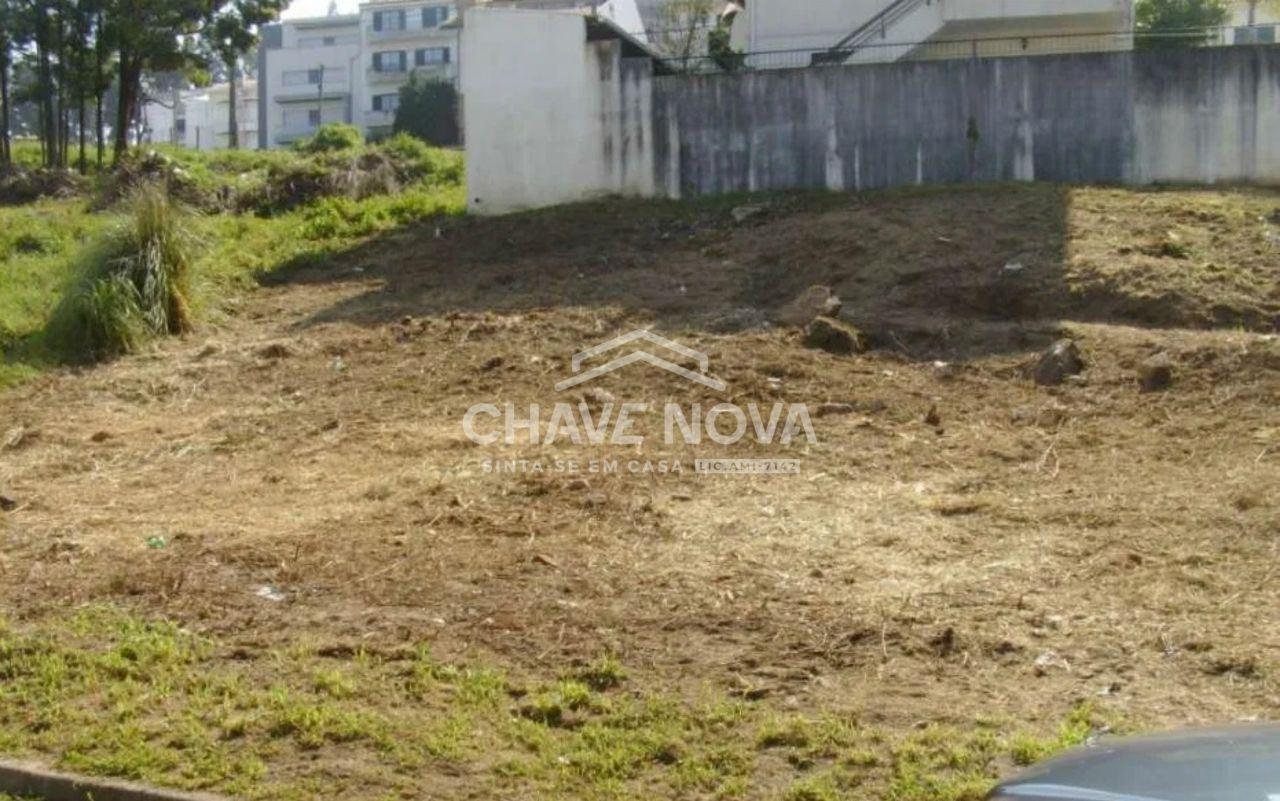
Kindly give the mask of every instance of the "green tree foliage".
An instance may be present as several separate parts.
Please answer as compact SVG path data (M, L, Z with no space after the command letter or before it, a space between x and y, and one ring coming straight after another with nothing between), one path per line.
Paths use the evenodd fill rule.
M1137 43L1140 48L1173 48L1205 45L1213 35L1213 30L1225 24L1230 17L1230 8L1226 0L1138 0L1135 10L1135 29L1139 36Z
M661 29L658 38L658 47L665 55L682 62L702 57L708 50L708 31L713 28L716 16L716 3L712 0L664 0L658 11Z
M451 82L428 80L413 74L408 83L401 88L393 128L396 133L408 133L428 143L439 146L452 146L460 143L458 124L458 98L456 90Z
M105 31L114 44L117 56L117 81L119 94L114 135L114 151L118 160L129 147L129 132L140 110L142 80L145 70L161 71L182 69L191 61L191 53L183 45L183 39L199 33L212 15L208 0L108 0Z
M742 68L745 62L744 54L731 45L731 29L727 26L720 26L708 34L708 54L714 63L721 69L727 72L732 72Z

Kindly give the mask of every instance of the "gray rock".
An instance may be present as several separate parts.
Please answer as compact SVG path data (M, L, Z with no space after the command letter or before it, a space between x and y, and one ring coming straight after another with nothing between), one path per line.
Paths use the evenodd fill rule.
M1057 386L1065 382L1068 377L1080 374L1086 367L1076 343L1070 339L1061 339L1054 343L1040 358L1035 366L1033 375L1036 383L1042 386Z

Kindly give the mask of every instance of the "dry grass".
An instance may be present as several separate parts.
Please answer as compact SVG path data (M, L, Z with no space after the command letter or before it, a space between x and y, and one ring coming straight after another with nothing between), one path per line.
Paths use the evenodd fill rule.
M896 743L941 730L976 738L993 719L1001 737L1053 730L1083 702L1144 727L1275 716L1280 708L1274 616L1278 607L1280 342L1262 331L1274 325L1276 268L1246 247L1215 257L1261 289L1239 304L1198 284L1172 287L1149 305L1183 310L1179 328L1138 328L1120 311L1144 298L1144 271L1094 257L1114 274L1094 307L1074 292L1083 254L1108 252L1121 213L1161 216L1183 196L1231 206L1278 205L1270 193L1130 193L1038 187L892 194L855 199L780 197L760 225L732 226L722 205L607 204L397 235L259 291L232 325L86 374L48 376L5 396L7 428L23 433L0 454L0 489L21 505L0 517L5 546L0 596L20 624L36 625L67 606L104 601L179 621L236 653L261 654L304 640L347 653L426 643L441 662L489 665L541 684L608 653L626 667L628 689L686 703L710 693L744 702L754 715L847 712ZM848 411L815 420L820 443L785 454L803 461L800 477L710 479L689 473L487 475L485 457L690 463L690 448L477 448L461 435L460 415L476 401L549 404L575 350L643 324L707 352L735 402L847 403ZM866 356L837 357L804 349L795 330L725 332L716 322L745 307L767 314L819 281L837 286L851 318L878 346ZM875 792L763 749L729 796L816 798ZM1022 377L1037 349L1064 332L1079 339L1089 366L1085 382L1045 391ZM699 399L675 378L636 366L603 384L619 398L656 403ZM1140 394L1133 370L1154 351L1169 352L1178 369L1170 392ZM469 783L435 763L408 769L423 793L462 798ZM1005 767L999 754L1035 758L1034 742L1000 750L965 740L983 757L977 776ZM332 745L326 753L361 776L385 770L361 750ZM1259 330L1208 330L1194 309L1218 306ZM271 772L305 772L305 761L288 750L267 760ZM342 676L311 677L317 692L344 694ZM885 753L847 742L848 760L886 760ZM492 775L494 764L464 759L463 776ZM1016 260L1027 273L1011 286L1002 266ZM643 795L645 787L623 783L608 792ZM911 796L929 798L926 769ZM796 748L786 729L765 739ZM704 797L696 783L667 794Z

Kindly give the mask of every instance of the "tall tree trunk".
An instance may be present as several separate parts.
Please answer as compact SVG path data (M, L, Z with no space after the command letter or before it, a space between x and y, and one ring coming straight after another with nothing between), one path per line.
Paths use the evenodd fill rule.
M79 150L79 171L82 175L87 174L87 133L86 129L87 117L86 97L81 91L78 104L78 128Z
M116 128L114 134L114 159L117 163L125 156L129 148L130 131L135 114L141 74L139 57L122 48L120 55L119 76L119 99L116 118Z
M0 60L0 166L9 166L12 162L10 138L10 111L9 82L8 78L9 66L7 58Z
M58 167L57 141L58 137L58 127L54 104L55 90L49 51L48 16L39 13L36 24L37 71L40 82L40 100L39 105L43 151L43 162L46 167Z
M238 58L234 58L227 62L229 78L229 113L228 117L229 129L228 148L234 150L239 148L238 116L237 101L237 78Z
M65 2L60 1L57 5L55 40L58 68L56 73L57 123L58 150L59 154L58 166L65 170L68 165L68 147L70 119L68 102L70 94L68 87L71 74L68 64L66 44L66 25Z
M105 131L104 108L104 92L100 90L95 92L95 124L97 159L97 165L100 171L103 166L105 159Z
M100 8L95 15L95 69L93 86L95 101L95 126L97 153L97 166L100 171L103 167L105 155L104 105L104 97L106 89L103 85L103 76L106 70L105 58L105 21L103 12Z

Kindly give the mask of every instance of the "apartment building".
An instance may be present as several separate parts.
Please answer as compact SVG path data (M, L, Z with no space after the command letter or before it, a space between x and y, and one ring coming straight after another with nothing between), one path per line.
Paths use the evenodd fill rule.
M179 145L198 150L209 150L228 147L230 140L229 130L230 86L224 83L205 88L177 91L163 101L157 100L146 104L143 114L144 123L140 137L143 142ZM255 149L260 145L258 93L257 81L243 79L238 85L236 95L238 140L241 148Z
M323 124L338 122L354 123L363 100L361 15L352 14L292 20L264 27L258 62L258 117L262 122L258 131L258 144L263 149L281 147L311 135Z
M1280 4L1263 0L1237 0L1232 6L1232 15L1228 22L1230 28L1221 33L1220 44L1228 45L1247 44L1274 44L1280 41Z
M457 11L453 4L416 0L376 0L361 6L361 25L364 47L363 60L364 80L367 96L357 123L373 136L390 131L398 104L400 87L414 74L433 80L455 81L457 77L458 45Z
M372 0L361 5L357 14L288 20L264 28L258 67L260 90L258 101L259 118L265 121L257 135L263 148L281 147L313 134L320 125L337 121L357 125L369 136L383 135L391 130L399 98L399 89L415 74L432 79L454 81L457 76L457 13L455 4L428 0Z

